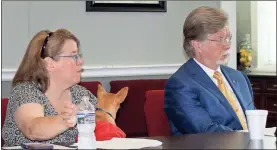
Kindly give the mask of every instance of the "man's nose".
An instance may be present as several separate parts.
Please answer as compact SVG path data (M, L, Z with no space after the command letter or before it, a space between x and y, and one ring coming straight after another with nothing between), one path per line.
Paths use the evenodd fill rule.
M231 44L225 44L224 49L225 50L229 50L231 46Z

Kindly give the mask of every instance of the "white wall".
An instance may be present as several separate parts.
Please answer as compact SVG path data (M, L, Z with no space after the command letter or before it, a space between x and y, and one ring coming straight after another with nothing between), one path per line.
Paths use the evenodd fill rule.
M237 15L236 13L237 21L237 42L238 44L244 40L244 35L247 34L251 34L251 16L250 5L251 5L250 1L237 1L236 4L237 2L236 8L237 6ZM237 51L239 51L238 48Z
M232 41L230 49L230 57L227 65L232 68L237 69L237 61L236 63L237 57L237 52L236 48L237 42L237 37L236 30L237 32L236 20L237 22L236 15L236 1L220 1L220 8L224 10L228 15L229 18L228 23L229 25L229 29L232 34Z
M203 5L225 9L231 18L233 23L231 30L235 30L235 15L234 3L229 4L218 1L167 1L167 12L163 13L115 12L85 12L85 1L8 1L2 1L2 58L2 97L7 97L11 88L10 81L23 56L28 43L36 32L43 29L49 29L54 30L58 28L67 28L77 35L81 41L81 48L84 55L85 62L85 66L93 71L86 74L82 80L101 81L108 90L109 88L109 81L114 80L150 78L167 78L183 63L188 59L183 57L182 38L182 27L185 19L189 12L195 8ZM109 65L122 66L128 66L123 69L90 68L96 67L111 66ZM232 52L232 56L228 66L236 68L235 52ZM130 67L131 66L139 66L137 67ZM142 67L146 65L149 67ZM5 81L3 83L3 76Z
M2 64L3 68L17 68L28 44L34 34L43 29L49 29L54 30L58 28L67 28L79 37L81 41L81 48L84 55L85 66L107 66L146 65L180 64L185 61L182 52L182 28L184 20L188 13L193 9L199 6L204 5L215 7L219 7L219 2L208 1L204 2L198 1L193 2L185 1L168 1L167 13L150 13L128 12L85 12L85 1L3 1L3 37L3 59Z
M275 11L274 13L274 8L270 9L267 5L259 14L257 8L263 6L263 5L257 3L262 1L237 1L237 40L238 44L243 40L244 34L251 33L251 43L253 51L252 56L253 60L251 64L251 68L252 72L248 74L267 75L271 75L276 76L276 63L272 62L270 63L266 61L270 58L276 60L276 48L272 48L274 50L271 54L269 51L271 46L269 42L272 42L273 47L276 43L275 39L269 37L270 33L275 33L273 29L277 30L273 23L267 23L271 21L273 22L277 19L274 16L276 9L276 2L272 1L273 5L269 4L269 6L275 6ZM273 13L270 12L271 16L266 14L264 14L268 12L273 10ZM263 19L260 21L258 21L258 18ZM271 17L276 19L269 19ZM274 26L272 29L270 25ZM271 41L267 39L273 39ZM276 38L276 33L275 35Z

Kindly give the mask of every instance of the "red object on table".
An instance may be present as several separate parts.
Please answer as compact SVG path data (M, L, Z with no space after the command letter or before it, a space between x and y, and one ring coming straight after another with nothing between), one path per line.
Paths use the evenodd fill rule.
M95 132L96 140L99 141L109 140L115 137L116 138L125 138L126 136L126 134L117 126L108 122L104 121L97 121L96 124ZM76 143L78 140L78 135L76 138Z
M126 136L126 134L117 126L111 123L104 121L97 121L96 124L95 132L96 140L98 141L109 140L115 137L118 138L125 138Z

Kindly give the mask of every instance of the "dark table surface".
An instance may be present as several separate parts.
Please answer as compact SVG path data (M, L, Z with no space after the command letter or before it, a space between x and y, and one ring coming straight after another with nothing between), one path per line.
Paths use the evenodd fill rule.
M145 148L148 149L277 149L277 141L275 136L264 136L263 140L250 140L248 132L222 132L220 133L213 133L191 134L177 136L157 137L143 137L141 138L148 139L153 139L158 140L162 142L162 145L157 147ZM72 144L60 144L60 143L57 145L62 145L67 146Z
M272 136L265 136L263 140L250 140L249 135L249 133L245 132L223 132L221 133L214 133L192 134L178 136L160 137L146 137L146 139L153 139L161 141L163 144L160 146L154 148L156 149L175 149L179 148L184 149L277 149L277 142L276 137Z

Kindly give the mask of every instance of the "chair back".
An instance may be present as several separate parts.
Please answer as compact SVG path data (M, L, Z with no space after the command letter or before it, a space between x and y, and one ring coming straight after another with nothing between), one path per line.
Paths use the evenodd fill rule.
M96 97L97 96L98 84L102 85L101 84L101 82L97 81L83 81L78 84L86 88Z
M8 98L2 98L1 101L1 130L2 132L2 128L6 117L7 106L8 104ZM2 135L1 137L1 148L3 146L4 142L2 138Z
M2 98L1 101L1 130L2 128L6 117L6 113L8 102L8 98Z
M124 102L120 104L120 108L118 111L116 119L116 125L123 130L126 134L127 138L136 137L144 137L148 135L147 130L144 110L145 98L146 100L145 95L146 91L151 90L163 90L167 79L138 79L134 80L115 80L110 82L111 88L110 92L112 93L116 93L121 89L125 87L129 87L128 94Z
M166 114L165 115L164 106L164 90L150 90L145 92L147 93L145 94L146 98L144 109L147 127L148 132L148 136L171 136L170 125L169 121Z

